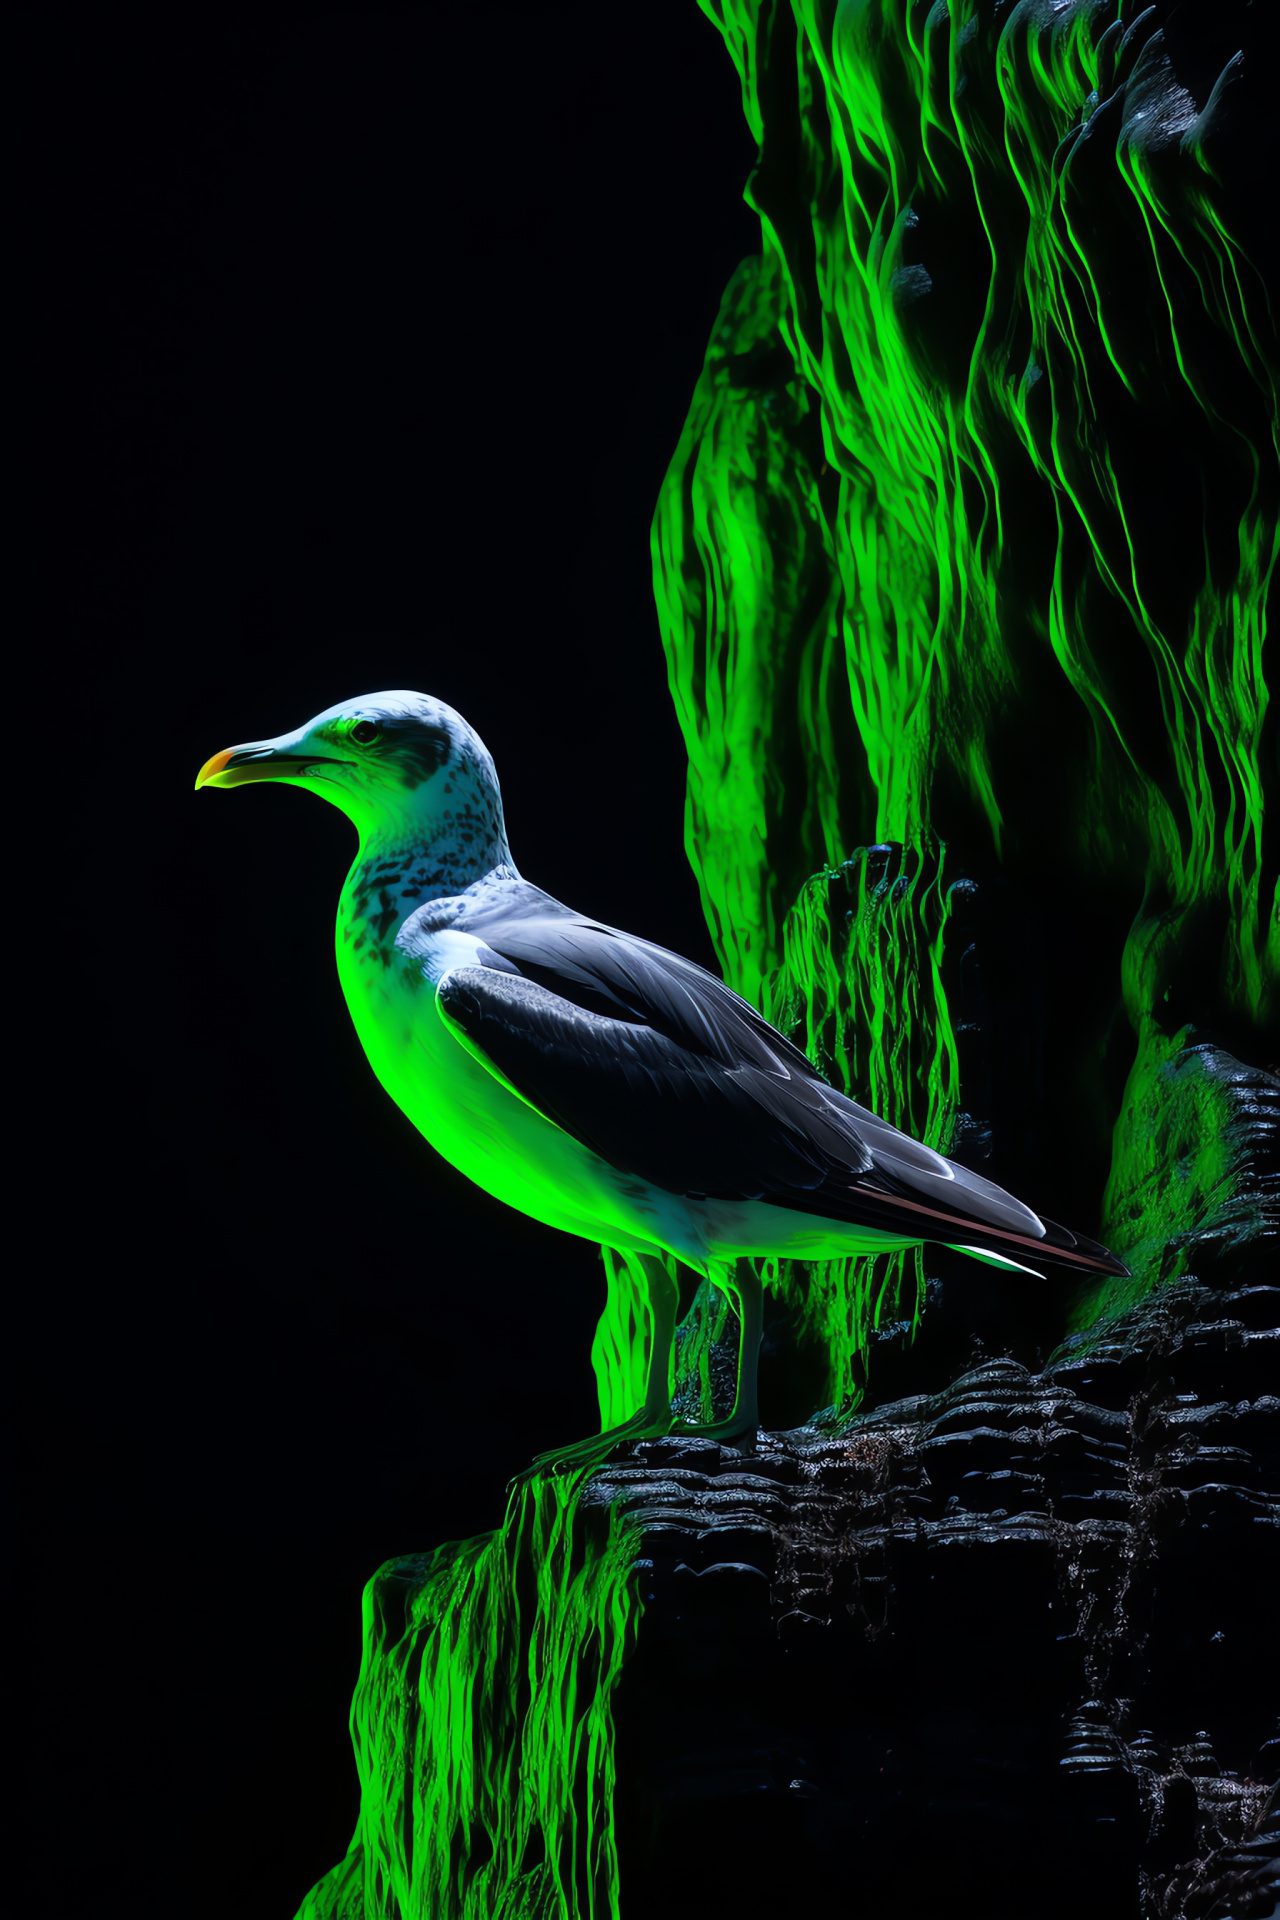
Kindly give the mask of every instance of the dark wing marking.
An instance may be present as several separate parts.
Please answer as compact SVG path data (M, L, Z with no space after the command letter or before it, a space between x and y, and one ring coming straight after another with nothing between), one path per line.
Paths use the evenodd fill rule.
M458 970L441 985L445 1011L526 1099L621 1170L636 1173L669 1191L760 1198L833 1219L935 1240L986 1243L1020 1257L1030 1252L1091 1270L1125 1272L1107 1250L1040 1219L1013 1196L899 1131L826 1084L809 1060L724 983L683 957L584 918L522 880L480 894L458 922L540 993L524 993L510 977L498 989L481 969Z
M525 1099L619 1170L674 1193L754 1197L777 1190L798 1199L837 1173L847 1181L871 1170L870 1155L825 1116L818 1084L773 1078L748 1063L734 1070L634 1020L616 1020L574 1004L534 981L480 967L460 967L445 975L437 992L445 1016Z
M946 1204L966 1216L1038 1238L1039 1218L995 1185L953 1164L828 1086L805 1056L724 983L691 962L651 944L574 916L538 914L532 901L520 919L496 918L482 929L486 944L558 996L612 1017L643 1022L679 1046L737 1073L750 1066L768 1077L769 1084L790 1083L805 1112L820 1116L820 1144L832 1152L835 1168L866 1166L891 1190Z

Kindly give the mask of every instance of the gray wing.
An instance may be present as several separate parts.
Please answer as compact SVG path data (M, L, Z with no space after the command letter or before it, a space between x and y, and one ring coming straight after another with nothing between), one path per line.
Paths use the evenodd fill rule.
M619 1170L674 1193L758 1198L785 1193L795 1205L833 1176L848 1181L871 1167L865 1150L825 1115L817 1091L745 1062L733 1069L640 1021L609 1017L564 997L522 974L478 965L453 969L440 983L437 996L443 1013L511 1086L536 1108Z
M760 1198L843 1220L951 1242L985 1229L1044 1246L1045 1226L1035 1214L1001 1189L938 1155L830 1087L805 1057L723 982L678 955L579 916L524 883L515 883L457 922L486 943L493 964L455 970L440 984L441 1005L447 1015L524 1098L615 1166L675 1193Z

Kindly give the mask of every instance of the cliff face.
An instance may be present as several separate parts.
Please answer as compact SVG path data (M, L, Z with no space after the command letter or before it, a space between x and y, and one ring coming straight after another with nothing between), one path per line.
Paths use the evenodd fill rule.
M1265 818L1275 736L1262 659L1280 492L1275 430L1274 252L1267 187L1274 52L1256 7L1160 1L1136 14L1107 0L948 0L705 0L741 75L744 111L761 153L747 193L761 220L761 252L731 282L654 525L655 588L676 701L690 755L689 848L727 974L752 999L767 993L785 918L807 876L867 843L912 843L927 829L1026 885L1089 886L1095 938L1117 949L1128 1017L1174 1033L1186 1019L1262 1020L1274 982L1265 962L1274 871ZM1081 1001L1047 1040L1065 1103L1077 1098L1070 1053L1096 1054L1109 1011Z
M761 221L761 251L731 281L653 525L655 596L690 767L686 842L727 979L800 1036L853 1096L1056 1215L1129 1250L1142 1288L1172 1277L1161 1247L1192 1223L1133 1219L1166 1069L1207 1038L1248 1063L1269 1062L1279 941L1273 821L1277 733L1264 659L1280 505L1272 210L1274 50L1257 7L1163 0L1137 11L1102 0L994 5L988 0L704 0L738 69L759 160L746 192ZM851 1389L855 1355L884 1311L911 1312L922 1275L855 1267L806 1281L829 1305L808 1333L826 1344L833 1392ZM1221 1135L1206 1109L1200 1137L1158 1147L1185 1160ZM1114 1292L1078 1304L1079 1323L1125 1303Z
M763 1436L750 1452L690 1440L647 1444L595 1474L566 1506L529 1491L497 1539L388 1565L367 1597L365 1664L352 1716L365 1798L352 1852L302 1908L308 1920L685 1913L731 1916L829 1910L910 1915L968 1907L992 1916L1266 1916L1280 1897L1280 1671L1274 1633L1280 1535L1280 1288L1188 1282L1115 1324L1104 1343L1066 1348L1038 1375L1005 1358L964 1370L949 1386L831 1426ZM625 1558L608 1563L609 1538L626 1539Z
M640 1642L615 1699L618 1840L624 1912L652 1912L664 1898L703 1913L864 1912L869 1914L1108 1915L1269 1914L1280 1892L1280 1731L1273 1599L1280 1586L1280 1404L1273 1392L1280 1355L1277 1289L1252 1285L1218 1292L1191 1282L1170 1292L1158 1311L1129 1316L1092 1352L1065 1351L1038 1375L1005 1358L964 1371L943 1391L886 1406L832 1429L763 1438L752 1456L669 1442L596 1476L584 1499L609 1502L642 1524Z

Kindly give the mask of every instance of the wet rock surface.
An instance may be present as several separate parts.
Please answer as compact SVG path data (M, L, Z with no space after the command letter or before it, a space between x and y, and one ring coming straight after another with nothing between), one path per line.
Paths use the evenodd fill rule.
M1280 1900L1280 1635L1280 1288L1263 1275L1221 1290L1186 1279L1115 1324L1101 1344L1070 1343L1038 1374L1010 1359L984 1360L939 1392L881 1406L843 1423L760 1436L749 1451L679 1438L640 1446L601 1469L584 1491L583 1505L615 1503L642 1525L640 1640L615 1697L620 1882L628 1910L787 1915L822 1900L833 1913L1055 1915L1262 1920Z

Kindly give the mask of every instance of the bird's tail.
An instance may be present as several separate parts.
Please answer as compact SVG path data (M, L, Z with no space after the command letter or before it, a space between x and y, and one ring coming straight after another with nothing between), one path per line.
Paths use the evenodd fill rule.
M858 1195L861 1211L868 1224L912 1226L920 1239L937 1242L998 1266L1037 1273L1042 1263L1097 1277L1131 1277L1129 1269L1107 1247L1039 1215L1031 1215L1044 1229L1042 1238L938 1207L904 1192L857 1182L852 1189Z

